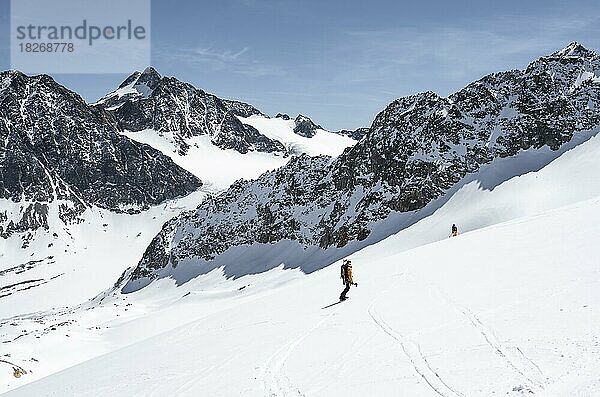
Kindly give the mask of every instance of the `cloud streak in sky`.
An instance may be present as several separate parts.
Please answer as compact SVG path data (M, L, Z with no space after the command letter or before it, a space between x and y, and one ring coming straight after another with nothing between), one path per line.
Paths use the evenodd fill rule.
M186 51L192 54L209 59L215 59L221 61L225 63L231 62L235 62L241 56L248 51L249 47L244 47L238 51L235 52L228 50L219 51L212 48L211 46L207 48L183 49L181 51Z
M185 64L193 68L209 69L213 71L228 71L228 72L252 77L273 76L280 77L286 74L283 68L277 65L251 58L249 47L244 47L238 50L218 49L211 47L181 48L174 49L168 46L155 45L153 56L160 60L169 60Z

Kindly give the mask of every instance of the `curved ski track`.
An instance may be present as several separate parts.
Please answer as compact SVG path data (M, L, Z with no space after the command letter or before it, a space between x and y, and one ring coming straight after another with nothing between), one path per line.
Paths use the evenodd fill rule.
M334 314L332 313L323 318L300 335L284 345L275 352L267 361L262 372L262 386L268 397L293 396L304 396L301 390L293 386L289 378L283 371L286 361L301 343L313 332L317 329L328 319Z
M389 326L376 310L375 301L371 306L368 311L373 321L386 333L399 343L404 353L410 361L414 369L420 377L422 377L432 390L436 392L439 396L446 397L464 397L464 395L450 387L431 366L421 351L419 345L413 342L408 340L402 335Z

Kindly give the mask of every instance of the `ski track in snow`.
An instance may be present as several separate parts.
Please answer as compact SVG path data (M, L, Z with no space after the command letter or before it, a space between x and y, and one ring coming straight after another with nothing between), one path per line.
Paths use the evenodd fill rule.
M496 336L492 329L487 328L475 314L468 309L462 309L462 313L481 334L487 343L495 352L499 356L517 373L521 376L533 387L540 389L544 389L544 382L538 379L543 375L539 367L530 359L524 355L518 347L515 349L519 352L518 356L510 351Z
M485 325L470 309L461 306L445 295L438 289L427 283L420 282L425 286L441 301L455 310L467 319L470 325L474 327L482 336L487 345L515 372L528 382L528 386L534 389L543 390L544 388L543 373L537 364L525 355L519 347L515 347L518 354L513 353L510 348L504 345L498 338L493 330Z
M226 360L219 364L213 365L205 369L200 371L194 372L190 379L182 384L174 391L172 395L177 396L184 395L188 393L194 386L197 383L201 380L201 377L225 366L228 362L232 360L232 358Z
M301 343L313 332L317 329L328 319L333 315L336 311L323 318L299 336L284 345L275 352L267 361L262 372L262 382L263 388L267 396L271 397L290 396L304 396L301 390L293 386L289 378L283 371L286 361Z
M449 386L431 366L421 351L420 346L417 344L408 340L402 335L396 331L386 323L376 310L376 302L373 302L368 311L370 316L377 326L399 343L404 353L410 361L417 374L424 379L427 384L440 396L445 397L466 397L462 394Z

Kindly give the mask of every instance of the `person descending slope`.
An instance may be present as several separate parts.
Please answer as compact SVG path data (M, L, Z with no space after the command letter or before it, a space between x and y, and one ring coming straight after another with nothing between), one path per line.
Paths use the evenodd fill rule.
M353 282L352 271L352 264L350 260L344 259L341 268L341 277L345 288L342 292L340 296L340 301L343 301L347 299L346 295L350 289L351 285L357 286L357 284Z
M456 237L458 234L458 230L456 225L454 224L453 223L451 230L451 235L452 237Z

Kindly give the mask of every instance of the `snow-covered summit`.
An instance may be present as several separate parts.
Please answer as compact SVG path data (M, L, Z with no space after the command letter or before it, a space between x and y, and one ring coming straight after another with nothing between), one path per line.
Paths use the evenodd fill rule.
M112 108L123 104L127 99L134 100L148 98L153 91L158 85L162 77L153 67L148 67L142 72L137 71L132 74L114 91L106 95L96 102L97 105L101 105L112 110Z
M556 57L569 57L590 59L599 56L595 51L587 49L581 44L575 41L574 42L569 43L566 47L558 51L554 52L551 56Z

